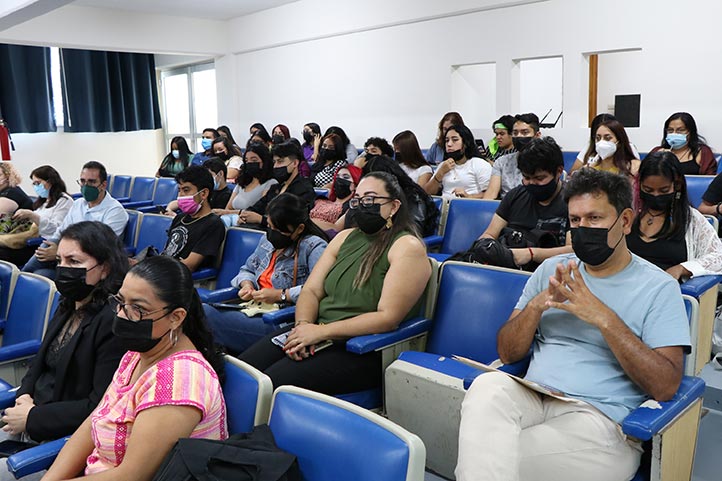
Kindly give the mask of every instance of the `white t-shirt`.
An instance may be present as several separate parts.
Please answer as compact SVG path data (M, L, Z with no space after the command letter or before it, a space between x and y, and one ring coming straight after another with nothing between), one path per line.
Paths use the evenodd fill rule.
M241 157L236 155L233 156L228 159L227 164L227 168L232 168L237 170L241 170L240 169L243 164L243 161Z
M457 188L463 188L467 194L477 194L487 190L492 172L492 168L490 164L481 158L473 157L465 162L463 165L458 165L447 173L442 179L442 195L445 197L454 197L453 191Z
M433 172L431 166L427 165L423 165L415 169L409 167L402 163L399 164L399 165L403 171L407 173L412 180L417 183L420 176L426 174L432 174Z

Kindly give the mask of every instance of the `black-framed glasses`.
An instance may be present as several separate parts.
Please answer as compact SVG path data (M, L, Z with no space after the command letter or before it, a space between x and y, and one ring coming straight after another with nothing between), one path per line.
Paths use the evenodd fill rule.
M360 206L367 208L375 204L376 199L385 199L389 202L384 202L378 205L384 205L394 200L392 197L378 196L365 196L358 198L353 198L349 200L349 208L354 209L358 208Z
M87 185L92 186L99 186L101 183L99 179L87 179L89 180L83 179L77 179L76 182L79 186L83 186Z
M171 307L167 306L151 311L147 311L135 304L125 304L117 294L108 296L108 301L110 306L116 314L122 310L128 320L137 322L143 320L147 320L156 321L146 317L150 315L165 310L171 309Z

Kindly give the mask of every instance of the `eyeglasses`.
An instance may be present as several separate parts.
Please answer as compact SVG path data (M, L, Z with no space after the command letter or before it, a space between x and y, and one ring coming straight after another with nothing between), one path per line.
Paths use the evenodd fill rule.
M143 320L148 320L147 316L151 314L172 308L169 306L164 307L151 311L146 311L136 304L125 304L121 298L117 295L109 295L108 300L110 306L117 315L121 309L128 320L136 322ZM153 322L161 318L150 320Z
M92 186L99 186L101 182L97 179L78 179L76 181L79 186L83 186L87 185Z
M370 207L376 203L375 200L378 199L386 199L389 201L378 205L384 205L394 200L392 197L374 196L365 196L360 198L353 198L349 200L349 208L354 209L358 208L360 206L366 208Z

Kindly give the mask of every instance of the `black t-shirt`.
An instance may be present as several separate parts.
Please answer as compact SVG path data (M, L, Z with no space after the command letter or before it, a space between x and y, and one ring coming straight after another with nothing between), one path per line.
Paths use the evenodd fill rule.
M309 179L298 176L296 176L284 192L289 193L296 195L306 202L309 213L314 204L316 197L315 191L313 185ZM257 202L248 209L265 217L267 207L270 202L274 198L281 192L282 184L275 184L270 186L266 194Z
M0 192L0 197L5 197L17 203L19 209L32 209L33 202L21 188L17 187L10 187Z
M224 189L218 190L214 190L211 194L210 200L210 204L212 209L225 209L232 194L232 191L228 185Z
M664 270L687 261L687 248L684 236L679 236L679 238L659 238L649 242L642 240L639 226L634 224L630 234L626 236L627 246L631 252Z
M207 267L213 265L215 258L218 254L225 235L225 227L219 216L212 213L199 219L193 219L190 215L180 214L175 217L168 232L168 238L162 254L179 259L185 259L192 253L196 253L205 257L200 267Z
M710 204L715 205L722 202L722 174L718 174L712 181L703 195L702 199Z
M568 229L568 210L561 190L549 205L541 205L530 195L524 186L520 185L509 191L502 199L495 213L507 222L509 229L530 231L535 229L550 232L555 235L560 246L566 245L566 233Z

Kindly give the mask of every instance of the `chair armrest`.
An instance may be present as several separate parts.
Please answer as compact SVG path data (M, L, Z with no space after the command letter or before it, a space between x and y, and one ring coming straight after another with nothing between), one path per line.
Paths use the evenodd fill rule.
M273 325L278 327L282 324L295 322L295 311L296 307L294 305L284 308L280 309L276 311L270 312L263 314L262 319L265 324Z
M130 197L119 197L114 199L116 200L121 203L121 204L130 202Z
M8 469L16 478L20 478L49 468L67 441L71 437L65 437L57 440L47 442L15 454L7 458L7 465Z
M13 406L15 402L17 389L16 388L0 378L0 409L4 409Z
M722 281L722 276L718 275L705 275L703 276L694 277L681 284L681 290L683 295L689 295L698 299L701 296L710 289L713 288Z
M423 238L424 243L428 247L432 247L437 246L442 244L443 240L443 236L437 235L432 235Z
M473 373L478 372L476 368L463 363L452 358L432 353L413 351L404 351L399 355L398 360L423 368L437 372L458 379L463 379Z
M45 238L39 237L33 237L35 238L30 238L26 240L26 246L31 247L36 247L41 245L44 239Z
M208 303L221 302L231 300L238 299L238 289L234 287L226 287L228 288L219 289L211 291L205 289L199 288L197 289L199 296L204 303Z
M353 353L362 354L375 351L422 334L428 332L431 326L432 320L420 317L416 317L403 322L393 331L377 334L359 336L349 339L346 343L346 350Z
M125 202L120 201L125 209L136 209L140 207L152 206L152 200L145 200L141 201Z
M625 434L646 442L673 420L689 406L703 395L705 388L705 382L700 378L684 376L676 395L669 401L659 402L652 400L646 402L629 414L622 422L622 429Z
M441 263L445 261L452 256L452 254L436 253L428 253L428 257L432 258Z
M161 208L165 209L167 205L163 205L155 204L154 205L150 205L142 207L135 209L142 213L158 213L160 208Z
M35 355L38 351L42 342L38 340L30 340L7 346L1 347L0 350L0 362L4 362L11 361L16 359Z
M192 273L192 279L195 281L201 280L212 279L216 277L219 271L215 268L202 268Z

